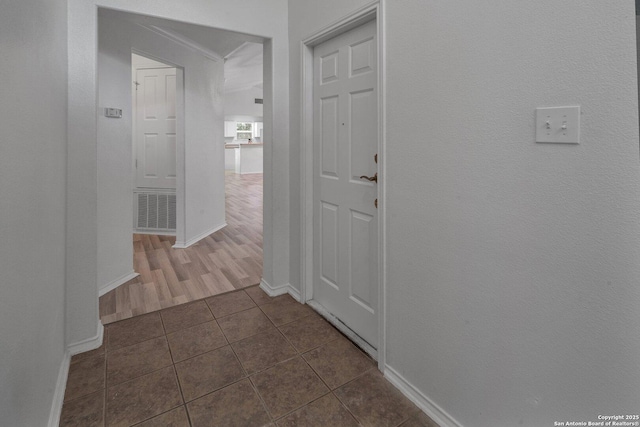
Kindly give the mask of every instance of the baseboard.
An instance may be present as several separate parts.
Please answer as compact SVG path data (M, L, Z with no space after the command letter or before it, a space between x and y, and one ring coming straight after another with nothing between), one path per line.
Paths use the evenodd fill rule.
M441 427L463 427L460 423L426 396L390 366L385 365L384 376L409 399L421 409L426 414Z
M70 366L71 354L67 349L64 354L63 359L59 368L58 376L53 397L49 420L47 426L50 427L58 427L60 421L66 386Z
M185 242L176 240L176 242L173 246L173 248L180 249L185 249L196 243L201 240L210 235L218 231L227 226L226 222L222 223L222 224L215 227L196 236L190 239Z
M72 344L68 345L63 357L60 367L56 384L49 418L48 427L58 427L60 421L69 371L72 356L80 353L98 348L102 345L104 330L103 324L99 321L96 335L88 339Z
M288 294L292 296L296 301L301 302L301 297L300 292L289 283L274 287L267 282L262 278L259 287L268 295L272 297Z
M168 230L158 230L140 229L134 228L133 231L134 234L149 235L155 235L172 236L176 236L176 231L174 230L166 231Z
M110 282L103 286L99 290L99 296L102 296L107 293L113 290L132 279L139 276L139 274L132 270L131 272L124 275Z
M81 341L79 342L68 345L67 350L70 356L99 348L102 345L104 333L104 327L98 319L98 324L97 331L95 336Z

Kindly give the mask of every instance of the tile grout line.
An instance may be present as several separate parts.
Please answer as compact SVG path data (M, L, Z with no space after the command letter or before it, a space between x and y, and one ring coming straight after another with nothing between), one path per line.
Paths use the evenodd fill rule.
M165 341L167 345L169 351L170 357L172 363L171 366L173 370L174 375L182 401L182 407L183 405L186 413L190 426L191 422L187 409L181 382L177 374L177 370L175 365L175 361L173 357L173 353L169 344L167 334L166 327L162 315L159 313L160 320L163 328ZM173 408L169 410L176 409ZM158 414L157 416L162 414ZM155 416L150 418L154 418Z
M251 376L247 378L254 392L258 397L261 403L264 410L267 414L269 418L272 423L276 424L276 421L269 410L263 397L259 392Z

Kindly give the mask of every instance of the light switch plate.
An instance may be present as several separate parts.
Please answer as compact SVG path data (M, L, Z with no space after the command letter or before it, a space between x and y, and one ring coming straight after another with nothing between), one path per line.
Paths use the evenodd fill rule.
M122 109L110 108L105 108L105 116L111 118L121 118L122 116Z
M580 139L580 106L536 108L536 142L543 143L555 143L578 144Z

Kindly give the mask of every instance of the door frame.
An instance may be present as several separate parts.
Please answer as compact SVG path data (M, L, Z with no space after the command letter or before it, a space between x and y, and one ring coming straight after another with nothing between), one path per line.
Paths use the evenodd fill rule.
M361 8L306 38L300 43L301 61L301 111L300 115L301 131L301 203L300 207L301 235L301 302L308 303L313 297L313 223L314 213L313 166L314 162L313 147L313 59L314 47L325 41L348 31L372 20L376 20L378 59L378 168L379 172L378 185L378 309L378 349L374 349L337 319L324 312L319 304L311 302L312 306L317 309L339 329L377 360L379 369L384 372L386 349L386 298L386 255L385 246L386 236L385 232L386 216L386 181L385 100L385 67L384 16L384 0L378 0Z

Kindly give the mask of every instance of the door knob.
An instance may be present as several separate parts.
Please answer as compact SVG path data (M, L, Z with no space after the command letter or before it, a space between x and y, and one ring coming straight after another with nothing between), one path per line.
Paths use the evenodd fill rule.
M376 172L373 177L369 177L364 175L359 177L361 178L359 179L365 179L372 182L376 182L378 181L378 177Z

